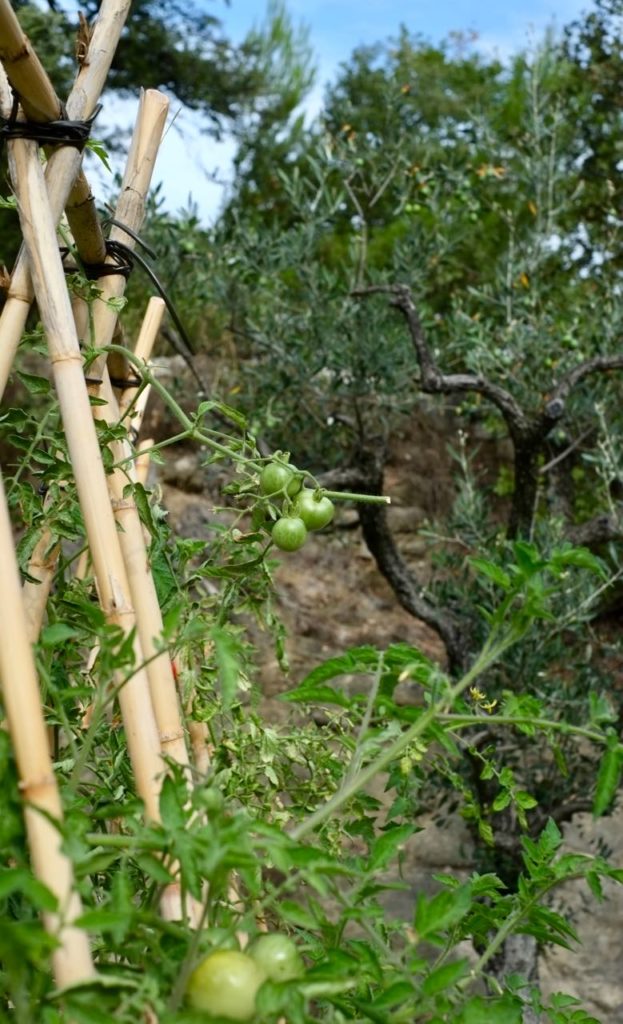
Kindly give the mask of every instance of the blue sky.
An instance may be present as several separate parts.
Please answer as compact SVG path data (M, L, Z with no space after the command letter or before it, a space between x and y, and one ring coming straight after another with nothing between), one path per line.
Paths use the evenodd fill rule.
M396 34L402 22L410 30L437 44L455 30L477 33L476 46L487 54L503 58L540 40L548 25L560 28L594 5L588 0L525 0L519 5L500 0L344 0L285 0L295 23L304 22L308 27L318 69L317 82L306 104L311 114L320 108L325 85L334 78L340 63L347 60L356 46L378 42ZM228 142L217 145L201 132L201 122L186 112L172 109L176 124L167 133L158 158L154 180L161 182L166 207L174 212L186 206L190 196L197 206L201 217L207 224L214 219L223 200L230 171L233 148ZM254 26L262 24L266 15L266 0L231 0L229 7L221 0L205 3L206 10L220 18L229 37L238 42ZM221 185L208 180L207 172L218 174Z

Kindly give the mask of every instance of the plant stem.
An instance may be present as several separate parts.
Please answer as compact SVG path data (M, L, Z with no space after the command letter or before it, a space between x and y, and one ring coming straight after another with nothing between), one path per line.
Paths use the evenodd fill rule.
M112 469L125 468L128 463L135 460L139 455L143 456L150 455L160 450L184 441L189 435L189 431L185 431L159 442L155 443L148 448L144 448L139 452L133 452L131 457L124 458L112 464Z
M323 495L333 500L350 500L363 503L388 505L391 504L391 498L388 496L356 493L343 491L335 491L323 489Z
M526 725L545 730L551 730L579 736L603 744L607 743L607 738L605 734L582 727L572 725L566 722L561 722L526 716L521 717L497 715L484 719L480 716L473 716L445 713L441 713L438 717L439 722L448 724L454 729L475 726L482 727L485 722L488 726L503 725Z
M390 745L387 749L360 771L351 781L344 785L327 801L291 831L290 837L298 841L312 831L344 805L378 773L399 756L405 748L424 732L457 697L503 653L513 640L503 636L496 644L492 633L473 665L461 680L448 690L446 694L421 715L417 721Z
M509 915L471 970L468 977L459 982L459 987L464 988L473 983L482 972L485 966L505 942L506 938L516 930L518 925L552 888L561 882L560 878L555 878L542 885L529 899ZM584 874L577 873L564 876L564 882L584 878Z
M122 355L138 369L143 379L147 381L163 400L186 430L186 436L202 443L233 461L248 464L256 460L240 455L230 448L215 441L204 432L198 429L192 419L187 415L152 371L144 362L123 346L109 344L103 351L117 352ZM103 350L98 350L98 354Z
M365 711L360 726L353 753L347 770L341 783L340 790L348 787L359 771L363 755L363 745L370 723L383 672L384 662L384 652L380 652L378 664L370 690Z
M203 936L203 928L209 914L211 906L211 891L208 887L205 897L199 921L194 931L185 956L182 962L167 1005L168 1011L175 1012L178 1008L184 996L184 992L189 978L195 965L195 961L200 942Z
M144 381L150 384L184 427L186 432L177 438L186 437L201 443L235 462L247 465L255 465L259 458L240 455L231 448L216 441L210 434L214 433L198 429L192 419L186 414L145 362L123 346L111 344L102 349L98 349L98 353L102 351L116 352L124 356L140 373ZM335 500L349 500L371 504L389 505L392 499L388 496L363 494L348 492L324 490L324 495Z

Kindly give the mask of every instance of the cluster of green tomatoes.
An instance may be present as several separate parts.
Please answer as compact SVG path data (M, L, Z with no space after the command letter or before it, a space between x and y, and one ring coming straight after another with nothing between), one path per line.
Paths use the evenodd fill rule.
M285 463L272 461L264 466L260 474L260 491L262 495L275 501L282 498L282 513L272 525L270 529L272 539L275 546L284 551L291 552L301 549L307 538L308 531L320 530L331 522L335 511L334 503L318 489L303 486L303 474Z
M300 978L304 973L303 961L293 941L286 936L278 933L269 933L261 936L252 943L247 952L232 950L221 950L211 953L201 961L190 976L186 990L186 999L190 1006L213 1017L234 1021L250 1021L256 1013L256 994L264 981L285 982Z

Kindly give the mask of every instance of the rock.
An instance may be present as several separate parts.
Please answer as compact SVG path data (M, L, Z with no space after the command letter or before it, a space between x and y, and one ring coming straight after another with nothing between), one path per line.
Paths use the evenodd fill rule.
M395 533L415 533L426 517L422 509L417 506L404 506L393 504L387 509L387 520L390 530Z
M191 451L186 451L166 463L163 472L163 478L166 483L188 493L202 493L206 485L205 473L201 464L199 452Z

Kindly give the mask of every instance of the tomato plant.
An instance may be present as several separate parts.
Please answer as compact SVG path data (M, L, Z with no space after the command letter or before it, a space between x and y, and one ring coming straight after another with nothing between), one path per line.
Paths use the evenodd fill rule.
M301 977L304 972L304 964L295 944L289 937L279 933L261 935L249 948L249 954L271 981L280 982L289 981Z
M335 510L335 506L329 498L318 493L310 488L303 488L297 495L294 502L294 511L303 521L308 530L319 530L329 524L333 518Z
M277 520L273 527L271 536L276 546L282 550L292 552L301 548L305 542L307 535L307 529L303 520L297 516L286 516Z
M187 1000L194 1009L206 1011L209 1015L235 1021L248 1021L254 1016L256 992L267 977L259 962L244 953L233 950L222 950L211 954L201 961L190 976L186 991Z

